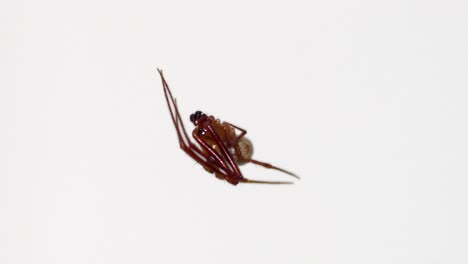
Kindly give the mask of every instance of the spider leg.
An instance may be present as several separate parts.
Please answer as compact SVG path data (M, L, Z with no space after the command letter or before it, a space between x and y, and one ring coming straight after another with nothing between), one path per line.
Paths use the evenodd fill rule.
M293 173L278 167L272 165L268 163L267 163L252 159L250 159L246 161L249 162L265 167L265 168L277 170L287 174L298 179L300 179L300 177Z
M234 172L238 177L243 178L243 177L237 164L232 156L227 149L225 145L216 132L210 124L209 124L205 126L212 136L214 140L220 149L222 154L226 159L231 166L231 167L234 171Z
M232 184L236 186L239 181L237 180L233 180L232 177L228 176L228 173L227 173L217 166L208 161L209 157L208 155L201 157L195 153L193 151L190 147L186 146L183 149L185 153L186 153L196 161L204 167L206 167L210 169L213 173L215 173L216 177L227 180L227 181Z
M163 75L162 70L158 69L162 82L165 96L174 126L176 127L178 138L181 145L189 146L193 149L196 154L202 155L203 153L196 145L192 143L192 142L188 136L183 122L180 115L176 102Z
M209 172L214 173L217 178L223 179L236 186L243 178L237 176L230 170L225 162L214 149L201 139L197 136L194 136L198 143L207 150L210 154L201 152L201 157L194 152L192 147L184 145L180 145L184 152L185 152L206 169L207 167ZM178 124L176 126L178 129Z
M232 128L237 129L241 131L241 134L237 136L234 142L233 141L233 145L236 145L242 137L246 135L247 131L246 130L239 127L228 122L222 122L225 124L232 127Z
M232 173L232 171L231 169L230 171L228 166L221 156L208 144L201 138L196 134L196 131L193 131L192 134L193 138L197 141L199 145L209 153L211 154L211 156L217 164L219 166L224 169L224 170L229 172Z
M267 181L253 180L247 179L245 178L240 181L244 183L248 183L265 184L293 184L293 182L279 181Z
M204 153L197 145L193 144L189 137L187 133L179 112L175 98L173 97L168 85L163 75L162 70L158 69L162 82L164 90L166 100L173 123L176 129L177 134L179 141L180 148L187 154L200 164L205 167L209 168L211 170L217 175L225 179L232 184L236 185L239 181L230 176L232 173L227 167L226 163L224 163L220 156L216 153L211 153L211 155ZM210 160L210 158L214 158L214 161L218 164L213 164Z

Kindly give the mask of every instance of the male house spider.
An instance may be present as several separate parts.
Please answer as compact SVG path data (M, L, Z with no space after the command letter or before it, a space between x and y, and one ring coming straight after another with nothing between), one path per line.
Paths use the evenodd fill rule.
M175 126L179 142L181 149L196 161L203 166L206 171L213 173L219 179L225 180L234 185L241 183L282 184L289 184L293 182L279 181L272 181L252 180L244 178L238 166L250 162L271 169L277 170L299 179L297 175L285 170L267 163L252 159L253 149L253 144L244 136L248 131L227 122L222 122L213 116L209 116L199 110L190 115L190 121L196 126L191 135L198 145L194 144L190 139L186 131L175 100L163 75L162 70L158 69L161 78L165 96L171 116L173 122ZM236 135L236 129L240 131L240 135Z

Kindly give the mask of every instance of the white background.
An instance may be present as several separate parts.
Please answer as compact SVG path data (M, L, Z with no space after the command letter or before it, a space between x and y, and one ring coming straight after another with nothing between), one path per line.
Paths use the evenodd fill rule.
M0 263L390 263L468 263L467 193L468 115L468 1L461 1L220 1L1 1L0 11ZM155 67L163 68L188 126L188 115L199 109L247 129L255 148L255 158L288 168L303 178L291 186L230 185L209 174L180 150ZM287 176L252 165L241 166L245 176L252 179L287 180Z

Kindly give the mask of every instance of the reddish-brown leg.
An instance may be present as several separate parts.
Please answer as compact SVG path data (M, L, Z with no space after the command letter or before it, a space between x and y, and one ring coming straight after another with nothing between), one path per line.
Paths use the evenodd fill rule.
M233 182L227 179L231 178L227 175L231 174L229 170L224 169L224 166L221 167L214 164L210 161L210 156L206 154L202 153L202 155L201 156L195 153L193 148L189 146L186 146L181 140L181 149L201 165L206 168L207 168L219 178L221 178L227 180L228 180L231 184ZM178 125L176 125L176 128L178 128Z
M218 153L208 144L201 138L196 134L196 131L193 131L192 135L193 137L203 149L205 149L212 157L213 161L217 163L217 165L224 169L226 171L228 171L232 173L232 172L233 171L228 168L226 163Z
M164 78L162 71L158 69L160 75L162 80L165 96L174 126L175 126L181 149L185 152L196 161L203 166L207 167L219 175L227 180L231 178L228 176L231 172L227 169L227 165L223 162L220 156L216 153L212 156L220 163L218 167L208 160L210 160L211 155L206 154L195 145L191 141L187 134L176 103L175 99L174 99L167 83ZM234 184L230 179L229 182Z
M232 142L232 145L236 145L242 137L246 135L247 131L239 127L227 122L222 122L225 124L232 127L232 128L237 129L241 131L241 134L237 136L234 142Z
M272 165L268 163L267 163L252 159L250 159L246 162L249 162L265 167L265 168L277 170L287 174L298 179L300 179L300 177L293 173L278 167Z
M186 132L184 124L180 116L175 99L174 99L167 83L163 75L162 70L158 69L163 85L166 100L173 122L177 129L177 123L176 119L180 120L180 124L182 132L178 129L177 130L179 141L183 142L184 144L194 148L195 152L202 155L202 151L198 149L196 145L191 142ZM182 135L182 133L185 138L185 141Z
M220 148L221 152L230 165L233 170L234 173L242 179L242 175L238 166L231 154L229 152L224 143L220 138L219 136L210 124L204 126L211 135L218 146Z
M252 180L244 178L240 182L246 183L250 183L265 184L293 184L293 182L279 181L266 181L256 180Z

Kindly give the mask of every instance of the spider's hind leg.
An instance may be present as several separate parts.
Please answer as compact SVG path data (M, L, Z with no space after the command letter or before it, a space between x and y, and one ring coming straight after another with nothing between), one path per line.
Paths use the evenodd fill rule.
M248 183L265 184L293 184L293 182L277 181L266 181L256 180L252 180L244 178L240 181L244 183Z
M264 167L270 169L272 169L280 171L298 179L300 179L300 177L293 173L278 167L272 165L268 163L262 162L254 159L250 159L245 162L250 162Z

